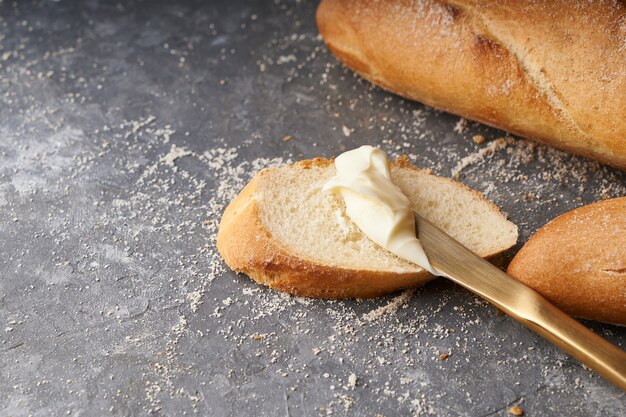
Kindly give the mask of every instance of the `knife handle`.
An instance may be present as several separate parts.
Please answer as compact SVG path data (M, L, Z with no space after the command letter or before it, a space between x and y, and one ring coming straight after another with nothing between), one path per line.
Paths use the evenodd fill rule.
M626 352L593 332L560 310L535 291L510 276L472 252L460 243L420 216L416 215L418 234L431 264L438 272L490 302L525 326L547 339L622 389L626 392Z

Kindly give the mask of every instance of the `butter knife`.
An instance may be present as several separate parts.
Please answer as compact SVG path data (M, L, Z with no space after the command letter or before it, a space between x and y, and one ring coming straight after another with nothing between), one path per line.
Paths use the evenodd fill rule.
M449 279L471 291L491 303L526 327L534 331L586 365L622 389L626 392L626 352L596 334L554 306L538 293L513 278L477 255L424 218L414 213L418 237L433 268Z

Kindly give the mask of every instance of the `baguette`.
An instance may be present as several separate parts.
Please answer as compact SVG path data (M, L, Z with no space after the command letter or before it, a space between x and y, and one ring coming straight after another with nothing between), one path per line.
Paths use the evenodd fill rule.
M524 0L485 1L451 0L322 0L317 11L317 25L326 45L345 65L373 83L402 96L575 153L626 169L626 8L622 1L596 0L582 2L571 0L540 1Z
M626 326L626 196L584 206L559 216L537 231L513 259L508 268L508 273L538 292L564 311L574 316Z
M319 158L277 168L266 169L257 174L225 210L220 223L217 239L217 248L228 266L238 272L245 273L261 284L296 295L323 298L368 298L422 284L435 277L415 265L401 259L369 240L346 215L344 201L331 193L322 192L322 187L335 173L333 161ZM407 196L416 210L483 257L493 256L513 246L517 239L517 227L506 219L499 209L477 192L449 179L437 177L409 165L405 158L391 165L392 180Z

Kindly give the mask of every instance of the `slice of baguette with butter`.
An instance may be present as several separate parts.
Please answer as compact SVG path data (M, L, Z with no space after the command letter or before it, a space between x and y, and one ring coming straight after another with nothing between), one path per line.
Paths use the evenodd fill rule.
M509 265L508 273L538 292L562 310L574 316L626 326L626 196L584 206L566 213L556 218L537 231L518 253Z
M402 259L368 239L347 215L344 201L335 194L323 191L324 186L337 173L332 160L318 158L259 172L226 209L222 217L217 238L217 246L227 265L235 271L245 273L261 284L296 295L323 298L368 298L419 285L435 277L413 263ZM389 166L392 180L408 198L413 209L483 257L493 256L513 246L517 240L517 227L506 219L499 209L480 194L457 182L432 175L428 171L417 169L402 158ZM381 221L372 217L371 222Z

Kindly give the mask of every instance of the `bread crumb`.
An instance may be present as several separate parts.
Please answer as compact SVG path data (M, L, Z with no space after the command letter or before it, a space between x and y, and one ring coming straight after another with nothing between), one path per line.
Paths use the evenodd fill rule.
M183 147L179 147L174 144L170 147L170 151L166 155L161 158L161 161L166 165L170 167L175 167L175 161L179 158L186 156L192 155L192 152L188 150Z
M387 304L383 306L377 308L363 315L363 319L369 322L374 321L389 313L395 312L400 307L404 304L412 297L415 292L415 289L411 289L403 292L398 296L394 298Z
M279 56L275 63L278 65L282 65L290 62L294 62L298 60L294 54L288 54L290 55Z
M499 138L485 146L476 152L469 155L461 159L457 164L452 170L451 173L454 178L458 178L462 170L468 166L479 162L483 160L488 156L493 156L496 152L506 148L509 142L506 138Z
M287 135L285 136L281 139L285 142L286 142L290 141L293 137L291 135Z
M342 125L342 129L344 136L349 137L351 133L351 129L344 125L343 127Z
M357 377L355 373L351 373L348 379L348 386L351 388L355 388L357 383Z
M515 416L522 416L524 415L524 411L521 407L516 405L517 406L510 407L508 411L509 413Z
M197 312L198 308L199 305L203 303L201 299L202 299L203 293L202 291L197 290L191 292L187 294L187 298L189 299L192 312Z
M464 118L460 118L453 129L455 133L462 134L467 130L467 120Z
M406 385L411 383L415 380L413 378L409 377L401 377L400 380L400 384L402 385Z
M448 357L449 359L450 354L448 353L443 353L439 355L439 360L441 360L442 361L447 359Z
M340 394L339 396L339 400L343 403L344 407L344 411L346 411L346 412L351 408L354 403L354 400L346 395L344 394Z
M472 137L472 141L476 144L481 144L487 139L482 135L475 135Z

